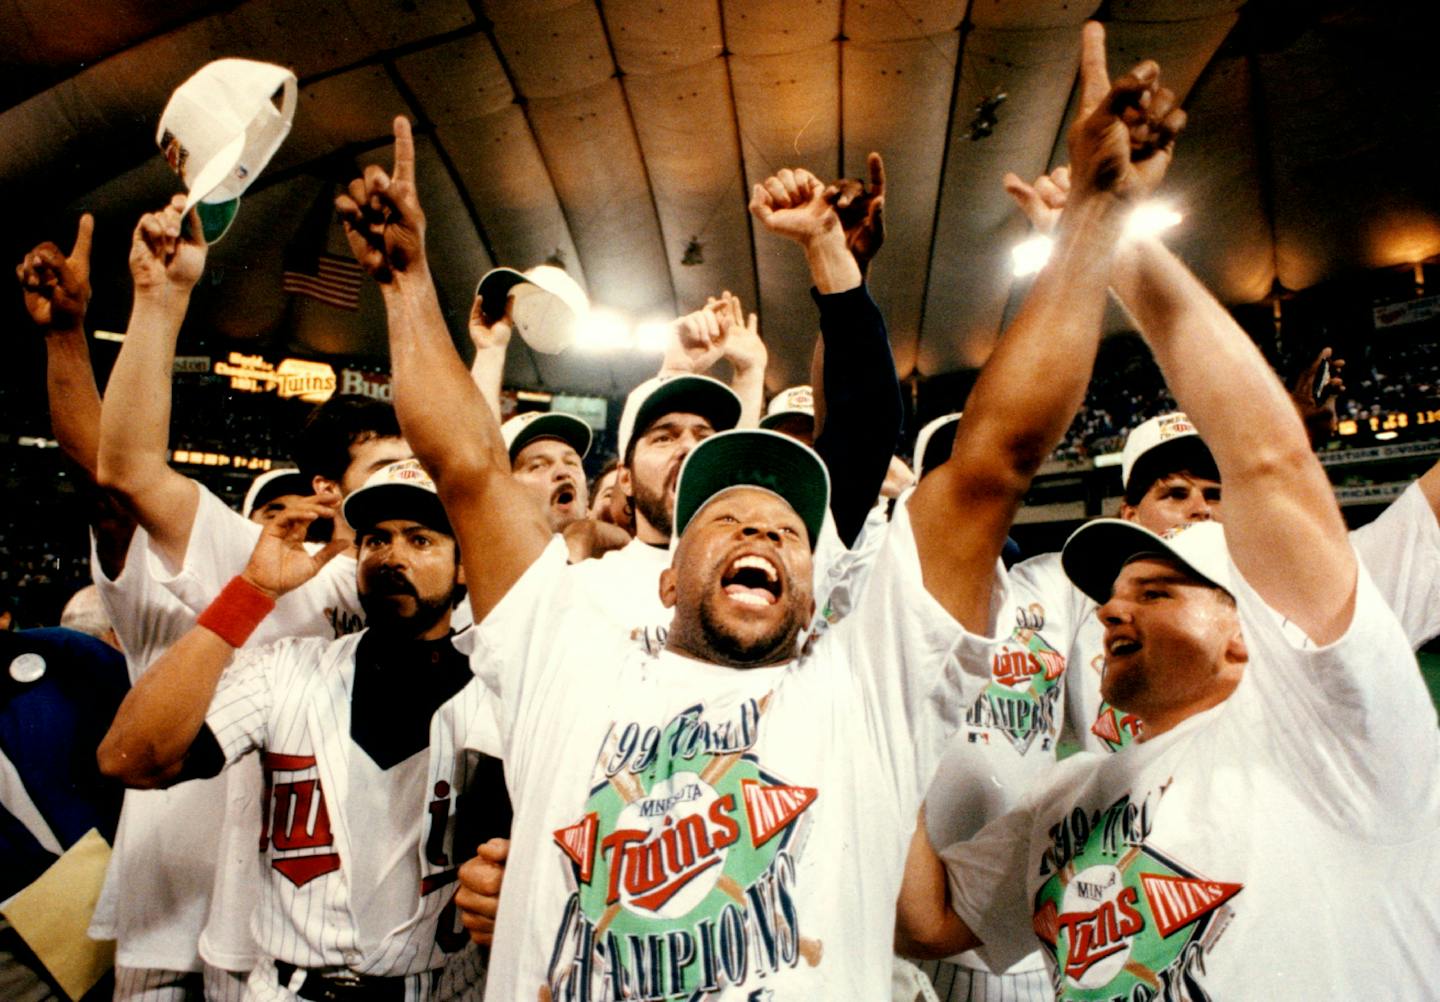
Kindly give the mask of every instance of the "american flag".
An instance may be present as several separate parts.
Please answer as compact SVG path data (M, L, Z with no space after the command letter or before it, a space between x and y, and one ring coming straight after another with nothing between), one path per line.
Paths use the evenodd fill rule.
M352 258L322 252L315 255L298 256L293 260L287 261L282 280L282 288L288 293L307 296L334 307L354 311L358 309L360 288L364 272Z

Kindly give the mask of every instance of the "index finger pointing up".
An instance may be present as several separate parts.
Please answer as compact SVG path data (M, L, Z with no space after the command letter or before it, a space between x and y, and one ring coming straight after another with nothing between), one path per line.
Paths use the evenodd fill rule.
M77 228L76 236L70 256L78 269L83 269L84 274L88 275L88 269L93 230L93 216L89 213L84 213L80 218Z
M883 196L885 187L885 172L883 160L878 152L871 152L867 158L867 165L871 189L870 194L874 196Z
M413 182L415 157L413 137L409 120L403 116L397 116L394 122L394 162L391 177L392 181L400 181Z
M1099 22L1087 21L1082 32L1082 50L1080 66L1080 117L1085 118L1104 101L1110 89L1105 50L1105 30Z

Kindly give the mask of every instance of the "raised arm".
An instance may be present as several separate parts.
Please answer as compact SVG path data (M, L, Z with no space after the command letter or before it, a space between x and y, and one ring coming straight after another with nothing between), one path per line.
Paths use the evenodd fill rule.
M173 569L182 565L199 497L194 483L168 466L167 457L175 345L194 285L203 270L207 250L196 219L182 220L183 196L177 196L162 211L143 215L133 236L130 259L135 298L125 341L110 375L101 412L97 475L100 485L115 495L151 537L152 545Z
M467 329L476 351L470 367L471 377L498 423L501 418L500 396L508 346L512 333L510 325L503 317L488 324L482 306L482 298L477 294L473 302Z
M1186 267L1155 239L1138 240L1134 255L1138 289L1130 308L1171 389L1212 452L1224 483L1226 540L1235 565L1266 603L1295 623L1316 643L1325 644L1343 635L1352 617L1356 573L1353 552L1329 481L1314 453L1288 393L1250 338Z
M83 323L90 297L89 266L93 219L87 212L80 219L72 252L67 256L54 243L44 242L28 253L16 269L29 315L44 336L47 358L47 391L53 432L63 452L95 481L99 435L101 399L94 377Z
M1012 519L1040 464L1060 440L1082 402L1096 353L1111 267L1127 204L1148 194L1163 176L1184 117L1159 83L1159 68L1146 60L1111 86L1105 64L1103 27L1093 22L1085 26L1080 73L1081 110L1068 136L1073 189L1057 229L1054 249L1018 314L988 359L969 397L950 460L921 483L909 503L926 587L969 631L987 633L994 566Z
M46 353L46 384L52 431L62 451L83 473L92 486L97 484L97 462L101 415L101 399L95 378L83 322L91 295L89 271L93 218L87 212L80 219L73 248L68 256L51 242L42 243L25 256L17 270L28 314L43 334ZM134 520L105 494L93 489L86 491L89 523L95 533L97 554L102 571L112 579L121 574L135 526Z
M424 249L425 220L414 182L414 148L409 121L402 117L395 120L395 159L391 175L373 164L335 201L356 259L379 282L387 313L396 412L406 439L435 482L459 541L475 621L481 621L548 544L550 533L543 512L511 478L509 457L497 421L454 348L439 305Z
M738 297L726 291L722 294L723 310L719 315L722 331L721 345L723 356L731 365L733 373L731 385L743 404L737 428L758 428L765 406L765 373L768 362L768 351L759 333L758 316L755 312L746 313Z
M347 540L335 540L313 556L304 547L306 531L315 518L335 518L339 497L333 495L294 501L280 516L265 525L246 570L223 590L192 627L149 667L126 696L96 754L101 771L133 787L148 788L167 785L181 774L198 736L220 680L235 651L274 606L277 598L313 577L326 562L349 545Z
M853 543L877 498L897 442L903 418L903 406L884 321L863 284L862 269L837 207L841 200L835 186L826 186L806 170L784 170L753 189L750 211L771 232L797 242L805 252L820 313L821 344L812 358L812 380L817 365L821 376L813 384L824 401L817 411L816 449L825 462L832 481L831 510L839 536L846 545ZM859 229L878 222L883 201L883 163L872 153L871 168L881 189L870 197ZM872 228L864 244L872 255L879 239ZM845 204L848 212L856 196L852 190Z
M1287 391L1244 331L1190 271L1153 236L1131 239L1116 257L1111 287L1154 353L1169 386L1213 453L1224 484L1227 540L1236 565L1267 602L1299 625L1318 644L1339 636L1350 622L1355 575L1353 557L1328 479L1315 457L1300 406L1328 421L1328 414L1313 404L1313 382L1329 351L1325 350L1303 377L1304 388ZM1013 175L1006 176L1005 187L1041 231L1072 194L1072 178L1063 167L1029 186ZM1420 480L1433 509L1440 496L1440 475L1433 470ZM1339 362L1324 390L1339 389Z

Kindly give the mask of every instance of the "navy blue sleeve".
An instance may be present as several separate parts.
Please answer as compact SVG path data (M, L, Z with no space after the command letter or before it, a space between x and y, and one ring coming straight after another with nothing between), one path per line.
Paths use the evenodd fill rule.
M823 387L826 421L814 447L827 466L832 482L831 511L838 533L847 547L853 543L878 496L902 431L904 405L883 317L864 285L844 292L823 295L812 289L812 294L819 308L821 336L824 344Z

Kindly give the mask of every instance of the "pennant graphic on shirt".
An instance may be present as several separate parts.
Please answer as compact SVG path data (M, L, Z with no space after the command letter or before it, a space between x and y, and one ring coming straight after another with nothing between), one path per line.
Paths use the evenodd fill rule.
M753 845L757 848L763 845L786 827L815 801L818 792L815 788L774 785L765 785L754 780L745 779L740 782Z
M1240 884L1149 873L1140 873L1140 879L1145 895L1162 936L1169 937L1177 930L1214 910L1241 890Z
M592 811L576 824L557 830L553 833L555 841L565 853L579 868L580 881L589 884L593 868L595 843L598 821L598 815Z

